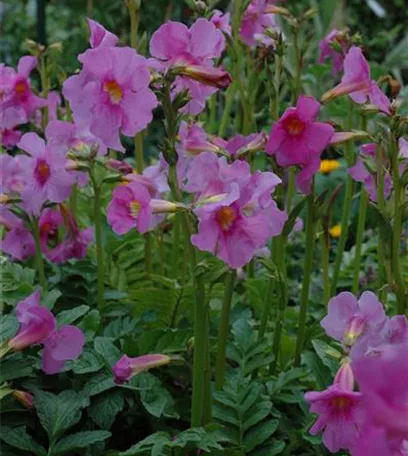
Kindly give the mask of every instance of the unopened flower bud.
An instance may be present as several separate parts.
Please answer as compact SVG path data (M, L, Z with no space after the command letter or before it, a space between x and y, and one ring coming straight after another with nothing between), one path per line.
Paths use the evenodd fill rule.
M112 159L108 159L107 164L108 167L124 175L130 174L133 173L133 168L127 163L123 161Z
M290 11L285 8L270 4L271 5L267 5L264 11L265 14L277 14L288 17L290 16Z
M335 132L330 141L330 144L337 144L346 142L352 140L361 140L367 138L370 134L364 131L347 131L345 132Z
M4 194L0 194L0 204L6 204L8 203L10 199L8 195Z
M400 92L401 88L401 83L397 80L393 78L390 78L389 80L390 90L390 94L392 98L396 98Z
M164 200L158 199L152 199L150 202L150 206L152 209L152 213L155 214L169 213L173 213L180 209L184 209L186 208L183 204L179 203L175 203Z
M207 67L199 65L187 65L189 66L179 67L175 69L177 73L186 76L203 84L214 87L221 88L225 88L229 86L232 80L230 74L221 68Z
M33 408L34 406L34 398L32 394L28 392L24 391L17 390L13 390L12 392L12 396L27 408Z
M334 379L334 384L339 384L342 388L343 389L349 391L353 391L354 387L354 376L353 371L351 365L351 363L347 361L347 362L343 363L337 373Z

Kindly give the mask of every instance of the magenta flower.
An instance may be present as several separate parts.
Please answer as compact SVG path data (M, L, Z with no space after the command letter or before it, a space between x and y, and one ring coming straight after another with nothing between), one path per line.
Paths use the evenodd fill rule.
M304 399L311 404L310 409L312 413L317 413L319 417L309 432L314 436L323 430L323 441L326 447L333 453L343 449L349 449L354 446L359 434L359 426L362 420L361 401L361 393L357 392L353 392L353 373L349 364L342 365L334 380L333 385L321 392L307 392Z
M14 69L0 64L0 129L10 129L16 126L27 122L36 110L46 105L46 101L34 95L31 89L29 75L37 64L37 58L30 56L24 56L19 61L16 73Z
M319 46L320 52L318 62L323 63L328 58L332 60L332 74L335 75L341 71L343 67L344 56L347 52L349 48L349 44L342 36L342 32L334 28L324 39L319 42ZM333 48L332 44L336 42L341 48L341 52Z
M231 13L224 13L218 10L214 10L210 19L210 22L214 24L217 29L223 32L228 35L231 35L230 14Z
M21 350L32 345L43 344L44 347L42 361L42 368L45 373L50 374L54 374L60 371L65 365L65 361L75 359L81 354L85 341L85 337L82 331L74 326L68 325L64 325L56 330L56 323L55 318L50 310L40 305L40 291L36 291L18 304L16 308L16 315L20 325L19 331L16 336L9 340L8 344L11 350Z
M26 229L22 220L17 217L2 204L0 207L0 224L4 226L8 230L4 238L0 242L0 249L5 253L9 255L16 260L22 261L34 255L35 253L35 248L34 239L30 231Z
M133 228L136 228L139 232L143 233L152 228L152 209L150 204L151 200L151 195L145 186L138 183L132 182L127 185L121 185L115 188L112 195L112 199L107 208L107 219L114 232L118 234L125 234Z
M243 16L240 32L240 35L243 42L249 46L254 47L259 44L266 46L274 46L274 40L265 34L266 29L278 30L275 15L268 12L268 7L270 3L275 3L267 0L251 0Z
M0 135L1 145L6 148L10 148L16 145L19 141L22 135L22 134L19 130L13 129L4 129L0 130Z
M36 291L25 299L20 302L16 307L16 315L20 325L17 335L10 339L8 343L9 347L13 350L21 350L32 345L42 343L55 331L55 318L50 310L40 305L40 291Z
M21 194L23 205L26 211L37 216L40 215L41 208L44 202L48 201L52 202L59 203L68 198L71 192L71 188L75 181L75 176L65 170L66 158L45 144L44 140L34 133L26 133L22 138L18 145L23 150L31 156L25 158L27 174L27 183Z
M238 134L231 138L225 143L224 148L231 156L237 157L247 152L253 152L264 149L267 141L267 136L263 133L255 133L245 136Z
M363 104L368 101L372 104L378 107L379 110L387 114L390 112L390 103L388 98L380 89L375 81L371 80L370 68L360 48L353 46L348 52L344 60L344 75L340 83L334 88L322 96L322 101L327 101L347 93L353 101L359 104Z
M360 343L365 338L378 331L382 328L386 321L386 317L383 306L374 293L367 291L361 295L359 300L352 294L348 292L342 292L330 300L328 304L328 315L321 320L321 325L325 330L327 335L335 339L343 342L346 347L353 347L356 343Z
M149 88L150 76L146 60L129 47L120 48L100 46L94 49L90 49L78 57L83 64L83 70L77 75L72 76L65 81L63 88L63 93L71 105L76 123L88 127L91 133L100 139L106 146L122 152L125 150L120 142L119 133L129 136L133 136L145 128L152 119L152 111L157 105L157 98Z
M195 159L188 174L188 182L185 188L189 191L195 188L203 198L195 212L199 220L198 233L192 236L192 243L202 250L211 252L215 254L232 268L236 269L243 266L250 261L259 249L265 246L270 237L279 235L287 218L286 213L279 210L270 196L280 179L272 173L262 173L258 171L251 176L246 162L234 162L231 166L227 164L225 158L218 158L211 153L206 152ZM212 180L206 182L206 174L215 171ZM199 173L203 173L198 180L194 179Z
M387 436L384 429L380 427L370 426L364 426L361 430L359 439L353 447L351 452L352 456L406 456L408 451L408 446L407 441L400 438L391 438Z
M91 19L87 18L88 25L90 32L90 37L89 42L92 48L103 47L114 47L119 40L117 36L105 29L102 25Z
M368 194L370 199L375 202L377 201L377 180L376 175L371 174L365 166L365 161L369 161L376 165L376 143L369 143L371 144L366 144L360 147L360 155L357 160L355 165L349 168L348 172L355 181L363 183L364 187ZM384 176L384 199L389 196L392 186L392 179L389 173L385 171Z
M50 375L60 372L63 368L67 360L74 360L82 353L85 342L85 337L83 331L76 327L71 325L64 325L52 333L43 343L44 347L42 359L42 369L45 373Z
M48 95L46 100L46 105L48 108L48 122L53 121L58 119L58 108L61 104L61 97L57 91L51 91ZM34 124L40 129L42 129L43 117L43 111L39 110L35 113Z
M200 17L190 28L181 23L170 21L163 25L153 33L150 43L150 52L156 61L151 64L164 72L174 68L185 71L192 66L197 74L197 67L207 71L207 79L213 73L217 72L217 78L225 78L227 74L221 74L219 69L213 69L213 59L220 57L225 45L225 39L223 34L212 22ZM191 100L181 111L194 115L201 112L205 105L205 99L216 91L216 87L209 87L197 81L192 80L187 76L177 76L172 92L173 97L181 91L187 89Z
M162 354L149 354L133 358L123 355L117 363L112 367L115 377L115 383L122 384L141 372L170 363L171 359L170 357Z
M320 156L322 152L329 143L334 133L334 128L329 124L316 121L321 105L312 97L301 95L298 100L295 108L288 108L278 122L273 125L270 133L269 140L266 146L266 151L271 155L276 155L277 164L284 167L299 166L303 169L296 177L297 184L301 191L305 193L309 193L313 175L320 169Z

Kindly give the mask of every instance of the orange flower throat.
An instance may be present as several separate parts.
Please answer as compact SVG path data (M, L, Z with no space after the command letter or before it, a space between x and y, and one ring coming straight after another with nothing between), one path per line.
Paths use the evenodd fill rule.
M236 211L231 207L223 207L218 210L218 211L215 218L219 225L223 231L228 231L233 225L233 224L237 217Z
M108 93L110 100L113 104L118 104L121 100L123 96L123 92L121 88L117 83L117 82L113 80L109 80L104 83L103 86L104 91Z
M305 127L305 124L299 118L295 117L288 117L284 122L284 126L287 132L292 136L297 136L301 134Z

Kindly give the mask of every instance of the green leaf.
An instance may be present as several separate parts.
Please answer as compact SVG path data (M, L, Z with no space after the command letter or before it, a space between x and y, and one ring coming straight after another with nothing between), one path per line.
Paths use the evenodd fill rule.
M32 372L36 360L30 357L17 359L17 357L21 355L15 355L5 359L4 361L2 360L0 364L0 384L6 381L29 376Z
M95 309L93 309L85 315L81 322L78 326L82 329L83 329L87 339L89 340L92 339L95 334L98 330L100 325L100 320L101 320L99 311Z
M44 448L29 435L26 433L26 428L22 426L14 428L6 426L1 426L0 438L6 443L11 446L30 453L41 456L47 456L47 453Z
M116 318L109 323L104 330L104 336L116 340L122 337L126 336L130 334L135 330L138 320L129 316L126 316L122 318Z
M50 442L54 442L62 433L78 422L81 418L83 408L89 405L89 399L72 390L66 390L57 395L48 392L37 390L35 393L35 401L37 414L43 427L47 432Z
M105 431L98 430L96 431L85 431L72 434L64 437L55 444L52 448L51 455L56 455L68 453L72 453L73 451L78 449L85 448L95 443L103 441L110 437L112 433Z
M15 316L16 315L9 314L7 315L2 315L0 318L0 342L2 342L11 338L15 335L18 329L19 325L19 324Z
M313 373L317 383L318 387L323 390L329 386L332 382L332 376L331 372L327 366L325 366L316 354L309 351L304 352L302 356L306 364Z
M292 231L297 219L302 211L307 201L307 197L305 197L301 199L291 211L287 221L286 222L284 226L281 234L285 236L288 236Z
M269 415L271 411L272 407L272 402L268 401L264 401L254 405L253 407L246 412L242 428L246 431L257 424Z
M379 233L383 243L385 256L387 259L391 259L392 255L393 231L392 226L388 218L385 214L381 212L377 205L373 203L370 203L370 206L373 210L375 215L374 219L378 222Z
M92 401L91 406L86 410L91 419L101 428L106 430L110 429L116 417L117 413L123 409L124 405L124 391L117 389L98 396Z
M286 445L283 441L276 440L272 445L268 445L267 447L258 449L251 453L251 456L274 456L279 454L282 453Z
M65 311L60 312L56 317L57 321L57 325L59 326L67 324L71 324L77 321L89 311L90 307L86 305L81 305Z
M73 371L77 374L81 374L90 373L96 372L103 368L104 364L104 360L98 353L93 350L89 348L85 348L83 352L79 358L74 361L72 367Z
M101 355L106 362L107 366L111 367L118 361L121 356L121 352L114 344L112 339L105 337L96 337L94 341L94 347L95 351Z
M276 430L278 426L279 422L278 420L272 420L264 423L260 425L255 427L246 433L244 437L244 444L246 452L250 452L256 447L263 443L273 435Z
M327 366L333 374L338 370L339 366L339 362L342 358L342 354L338 351L330 346L326 343L320 340L313 340L312 343L316 353L325 366Z
M84 386L84 394L89 397L96 395L113 388L117 386L114 382L114 379L112 373L108 374L104 372L100 372L91 378Z
M59 290L55 289L54 289L45 294L43 294L41 299L42 305L52 310L57 300L62 294Z

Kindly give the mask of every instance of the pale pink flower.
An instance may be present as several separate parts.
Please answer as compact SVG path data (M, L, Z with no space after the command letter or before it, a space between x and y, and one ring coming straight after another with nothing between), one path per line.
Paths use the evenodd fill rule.
M271 3L275 3L267 0L251 0L243 16L240 32L241 39L249 46L254 47L258 45L269 46L274 46L274 40L265 34L266 29L278 30L275 14L268 13L268 5Z
M88 26L90 31L90 37L89 42L92 48L103 47L108 47L115 46L119 40L117 36L105 29L102 25L95 21L87 17Z
M210 19L210 21L214 24L217 29L223 32L228 35L231 35L230 14L231 13L224 13L219 10L215 9L217 10L214 10Z
M342 37L342 32L334 28L324 39L319 42L319 48L320 50L318 62L323 64L327 58L332 59L332 74L335 75L340 72L343 66L344 57L350 47L348 42ZM334 49L332 45L335 41L341 48L341 51Z

